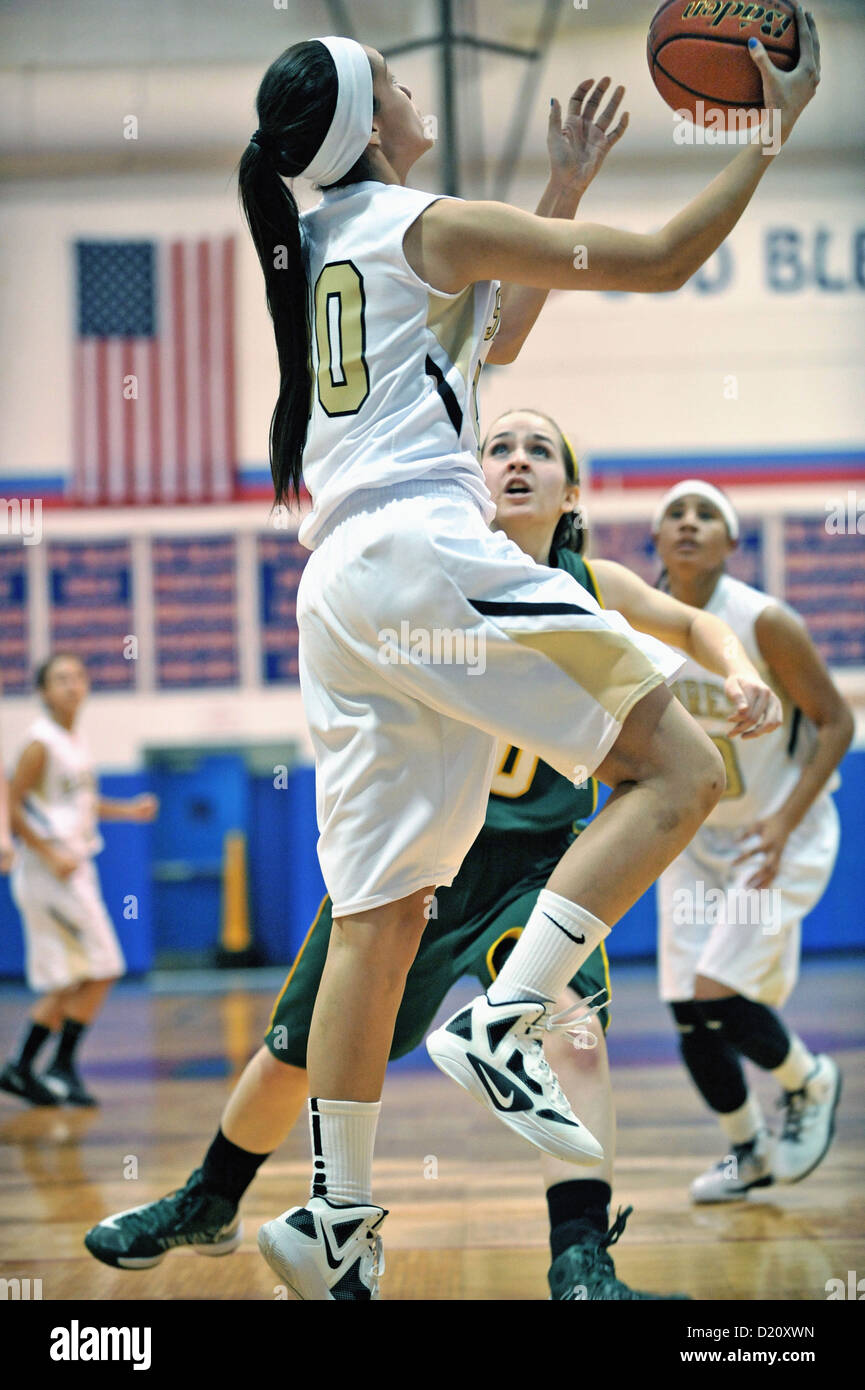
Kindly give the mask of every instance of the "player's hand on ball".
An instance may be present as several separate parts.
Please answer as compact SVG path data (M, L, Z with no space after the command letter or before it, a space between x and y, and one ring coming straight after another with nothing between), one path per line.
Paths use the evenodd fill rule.
M735 711L730 715L731 726L728 732L731 737L740 735L744 738L754 738L774 730L782 724L783 712L779 698L767 685L756 676L736 675L727 678L724 690Z
M626 88L618 85L600 116L596 114L610 86L611 78L603 77L593 90L594 78L581 82L570 99L564 120L560 103L555 98L551 105L547 142L550 160L551 178L565 187L585 189L597 174L607 154L626 132L630 115L626 111L611 130Z
M765 108L780 111L782 144L786 141L796 120L815 94L820 80L820 43L813 15L805 12L800 3L795 3L800 50L800 59L796 68L787 73L775 66L763 45L758 39L753 47L749 44L749 53L761 73Z

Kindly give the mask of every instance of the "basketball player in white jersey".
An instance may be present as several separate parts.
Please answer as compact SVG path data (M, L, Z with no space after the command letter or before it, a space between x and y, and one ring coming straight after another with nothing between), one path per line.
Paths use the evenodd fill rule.
M506 342L520 346L508 319L530 328L550 288L660 291L684 283L732 231L771 162L753 144L659 233L646 236L416 192L404 186L411 167L431 145L409 92L397 84L380 53L334 37L292 46L269 68L257 94L259 124L239 164L240 195L265 278L282 376L269 439L276 499L292 500L304 478L314 503L299 536L313 551L298 592L301 688L315 752L320 863L333 903L334 927L310 1031L308 1057L314 1174L311 1202L262 1227L259 1244L274 1268L302 1298L368 1300L373 1294L383 1209L371 1203L372 1156L382 1082L397 1010L436 887L450 885L484 821L498 738L531 749L566 777L596 774L615 789L606 806L554 870L511 956L489 991L427 1040L435 1063L512 1128L551 1155L590 1166L603 1149L573 1113L543 1057L541 1038L557 1023L547 1007L616 921L686 844L721 793L723 770L718 754L664 688L679 660L602 608L572 576L539 566L508 539L487 529L494 512L479 464L474 391L502 317ZM781 74L758 48L767 106L777 108L787 137L820 78L816 30L797 7L803 59L793 73ZM399 636L404 631L483 652L483 663L422 657ZM324 189L323 200L302 219L284 178L303 174Z
M124 801L100 797L89 753L74 727L89 688L85 670L78 656L56 652L38 670L36 680L46 711L30 726L10 785L11 825L19 847L11 878L12 893L21 914L25 935L28 985L41 996L31 1011L31 1020L18 1056L0 1072L0 1089L37 1105L70 1104L88 1107L97 1103L85 1088L76 1066L76 1052L85 1032L101 1008L112 983L124 973L125 961L102 897L93 858L104 847L97 827L100 819L148 822L156 817L157 800L147 793ZM33 1071L38 1054L52 1033L59 1033L54 1057L41 1078Z
M682 1056L698 1090L720 1121L731 1152L692 1183L691 1198L698 1203L741 1199L750 1188L801 1180L819 1163L830 1145L842 1078L829 1056L814 1056L778 1015L797 980L802 921L818 902L831 876L839 844L839 818L830 794L855 729L852 716L800 619L783 603L727 575L724 562L738 541L739 521L725 493L702 480L687 480L674 487L661 502L652 528L671 596L721 618L735 631L759 673L780 694L785 715L781 727L759 739L728 738L723 726L730 710L720 680L689 657L671 688L718 745L726 765L726 792L690 844L661 875L658 884L660 986L676 1020ZM784 1122L779 1139L773 1144L758 1101L746 1084L742 1056L771 1073L783 1089Z

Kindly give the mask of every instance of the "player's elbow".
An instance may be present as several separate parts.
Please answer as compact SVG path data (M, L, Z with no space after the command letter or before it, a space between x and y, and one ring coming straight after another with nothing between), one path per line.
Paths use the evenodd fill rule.
M687 283L693 273L693 268L671 265L664 268L661 274L662 283L654 292L665 293L678 291Z
M626 287L645 293L669 293L680 289L687 282L694 270L681 252L671 247L660 237L647 238L649 243L646 253L632 270L632 283Z
M646 281L649 292L662 293L674 292L682 288L697 268L687 247L679 244L664 233L664 231L647 238L647 252L642 272Z
M687 283L694 271L694 267L677 254L668 254L661 257L653 269L654 278L653 293L668 293L678 291Z

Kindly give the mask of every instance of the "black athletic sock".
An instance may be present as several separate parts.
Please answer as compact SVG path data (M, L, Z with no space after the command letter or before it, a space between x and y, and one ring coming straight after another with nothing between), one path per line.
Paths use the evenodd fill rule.
M689 1001L670 1005L678 1030L680 1051L686 1067L695 1085L710 1108L717 1113L728 1114L741 1108L745 1103L748 1093L742 1063L737 1049L727 1038L725 1028L713 1017L712 1013L705 1015L706 1001Z
M14 1065L22 1072L30 1072L38 1053L51 1034L50 1028L34 1022L30 1026Z
M609 1205L611 1198L611 1188L606 1182L590 1179L577 1179L558 1183L546 1190L550 1224L550 1244L553 1261L570 1246L583 1242L593 1234L606 1234L609 1224Z
M220 1127L207 1152L201 1168L201 1184L210 1190L231 1200L237 1205L254 1178L260 1165L269 1157L269 1153L256 1154L239 1147L227 1139Z
M75 1074L75 1064L74 1060L75 1052L88 1026L86 1023L67 1018L64 1021L55 1055L49 1067L51 1071Z
M792 1038L780 1018L767 1006L737 995L716 1000L699 1001L704 1020L722 1024L724 1037L747 1058L762 1069L771 1071L781 1066L790 1051Z

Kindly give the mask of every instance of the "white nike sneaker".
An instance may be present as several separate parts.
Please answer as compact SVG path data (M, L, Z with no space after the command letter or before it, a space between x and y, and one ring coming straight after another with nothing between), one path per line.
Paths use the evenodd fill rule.
M690 1194L692 1202L697 1204L718 1203L743 1199L751 1188L768 1186L773 1183L772 1161L772 1138L768 1131L762 1130L752 1141L732 1146L730 1154L695 1179L691 1185Z
M602 1161L604 1149L575 1115L543 1053L542 1042L545 1033L555 1030L572 1032L575 1010L584 1008L582 1004L561 1014L550 1016L546 1004L523 1001L493 1004L482 994L426 1038L427 1052L438 1067L519 1134L548 1155L577 1164L592 1165ZM581 1015L582 1019L596 1011L590 1009Z
M803 1179L818 1165L828 1150L834 1133L834 1118L841 1091L841 1074L835 1062L825 1054L816 1058L816 1067L800 1091L785 1093L780 1103L786 1111L782 1132L776 1144L773 1168L774 1177L778 1182L793 1183Z
M306 1207L294 1207L261 1227L258 1237L260 1251L269 1266L300 1299L315 1301L366 1301L379 1299L379 1278L385 1267L379 1230L387 1212L378 1206L348 1206L332 1204L327 1198L311 1197Z

